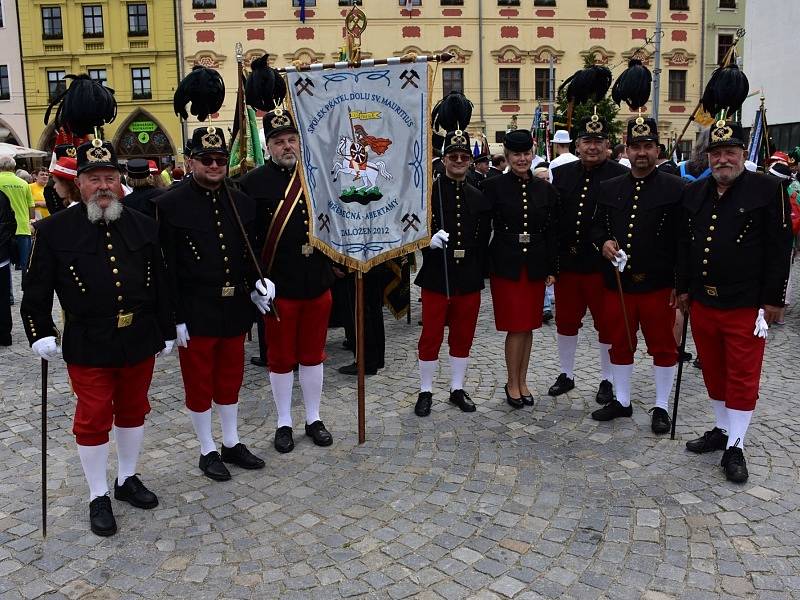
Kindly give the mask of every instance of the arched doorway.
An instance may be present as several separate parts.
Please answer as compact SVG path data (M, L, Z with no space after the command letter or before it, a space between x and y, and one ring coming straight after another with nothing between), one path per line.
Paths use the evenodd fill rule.
M128 117L122 126L118 129L114 145L119 158L125 160L132 158L146 158L158 161L166 157L173 157L176 153L167 133L156 119L142 109L138 109Z
M4 119L0 118L0 142L13 144L16 145L22 145L19 137L15 132L13 127L8 123Z

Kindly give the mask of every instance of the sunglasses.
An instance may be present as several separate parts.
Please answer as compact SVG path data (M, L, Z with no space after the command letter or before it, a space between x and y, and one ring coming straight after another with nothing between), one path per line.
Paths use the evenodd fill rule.
M472 158L472 156L468 154L454 153L446 155L449 159L455 162L469 162Z
M196 159L203 165L207 167L212 166L210 165L215 164L220 167L228 166L228 159L224 157L222 158L215 158L208 156L203 156Z

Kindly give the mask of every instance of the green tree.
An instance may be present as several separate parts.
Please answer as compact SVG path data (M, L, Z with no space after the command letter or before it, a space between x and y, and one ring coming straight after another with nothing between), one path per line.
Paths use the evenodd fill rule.
M596 107L599 116L605 119L609 126L610 133L609 140L612 147L621 141L621 134L624 128L624 124L616 118L620 109L612 100L609 94L597 104L591 101L576 105L573 109L572 119L573 131L582 118L593 115ZM564 91L558 91L556 101L555 129L566 129L568 104ZM585 58L585 66L590 66L594 64L594 57L590 55Z

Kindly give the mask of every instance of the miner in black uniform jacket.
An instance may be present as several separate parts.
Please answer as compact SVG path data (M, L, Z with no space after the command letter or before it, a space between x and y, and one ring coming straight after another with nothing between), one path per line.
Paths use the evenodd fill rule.
M132 192L124 197L123 202L127 207L135 209L153 218L156 216L156 200L167 190L155 187L153 177L159 177L159 173L151 174L147 159L130 159L126 165L128 185L132 188Z
M677 290L682 309L690 308L692 332L703 368L703 376L716 418L716 426L698 439L686 443L687 449L696 453L724 450L722 462L728 480L740 483L747 481L748 473L743 452L744 440L758 397L759 383L768 325L774 321L784 303L790 268L789 254L792 240L788 199L779 181L771 176L748 172L744 167L746 140L740 125L720 120L711 129L708 151L712 177L690 184L684 191L682 201L684 212L679 252Z
M123 207L116 193L121 178L112 144L95 140L77 148L77 182L83 202L38 223L21 305L22 322L34 352L50 362L62 352L77 401L73 428L83 469L90 489L90 521L92 532L106 537L117 532L108 492L106 472L110 430L113 424L118 456L118 473L114 488L115 498L145 509L156 507L158 500L136 476L136 466L143 439L145 415L151 410L146 396L152 377L155 355L165 349L166 354L173 348L175 333L156 224L152 219ZM63 336L59 334L51 317L54 291L58 295L65 317Z
M207 477L219 481L229 480L231 476L224 462L232 463L246 469L261 469L265 463L249 451L238 437L238 397L244 374L244 341L254 319L252 301L264 309L269 298L250 291L257 277L231 203L233 200L247 234L254 237L255 204L250 198L228 186L226 179L228 154L222 131L213 127L200 127L193 132L190 160L194 175L190 182L173 188L159 196L158 211L161 238L175 310L180 362L185 391L185 399L200 446L199 467ZM212 401L216 405L222 428L221 456L212 437Z
M629 169L607 158L608 124L600 116L593 115L582 119L576 134L576 145L580 159L555 168L553 172L553 184L559 193L558 235L560 272L555 288L557 336L561 373L549 391L550 396L557 396L575 388L573 373L578 336L587 308L591 311L595 329L598 333L601 372L602 380L595 398L598 403L606 404L613 399L609 351L612 341L605 325L604 293L599 293L603 286L601 272L605 265L603 260L591 243L590 233L592 218L595 212L597 191L600 182L627 173Z
M656 395L651 422L652 431L658 435L670 431L670 421L667 409L677 361L677 348L672 332L675 316L675 277L680 194L685 181L657 169L658 134L655 120L640 116L628 123L627 152L631 162L631 172L600 183L592 234L593 242L607 260L603 270L605 286L606 327L611 337L610 355L616 399L591 414L595 420L604 421L631 416L630 385L637 334L640 325L647 345L648 352L653 358ZM627 335L615 274L615 269L620 273L631 340Z
M506 331L505 350L508 381L505 387L506 400L514 409L533 404L533 398L528 388L526 380L532 342L532 330L540 328L542 324L545 285L551 285L558 273L557 222L557 193L551 184L533 175L530 169L533 159L533 140L528 130L515 130L506 134L504 142L505 155L510 166L510 172L485 180L483 185L484 193L492 207L493 235L489 250L491 292L497 331Z
M433 379L438 367L438 355L444 336L445 325L449 330L448 343L451 372L450 401L466 412L475 412L475 406L463 386L480 306L480 292L484 287L485 258L490 232L490 206L480 191L466 181L466 174L471 158L468 133L458 130L447 133L442 160L446 172L434 183L431 203L433 214L431 230L437 232L432 236L430 248L422 250L423 264L415 281L422 289L422 331L418 345L420 377L420 392L414 411L419 416L430 415Z
M309 244L309 213L300 182L299 163L300 150L298 133L290 114L281 107L264 115L264 131L270 158L265 165L249 172L239 180L240 188L257 202L257 227L262 249L262 270L275 283L277 313L280 319L265 316L265 327L268 341L267 358L271 387L277 410L277 427L274 444L278 452L290 452L294 447L291 412L293 369L299 364L299 378L306 412L305 432L319 447L332 445L332 437L323 424L319 413L323 381L323 365L328 324L332 301L330 289L333 285L334 277L329 260Z

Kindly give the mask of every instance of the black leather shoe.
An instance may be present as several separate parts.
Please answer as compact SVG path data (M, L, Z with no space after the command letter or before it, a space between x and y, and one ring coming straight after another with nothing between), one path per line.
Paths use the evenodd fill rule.
M721 450L725 450L727 446L728 436L720 429L715 427L711 430L706 432L699 438L686 442L686 447L690 452L701 454Z
M121 487L115 479L114 494L115 499L125 501L138 508L147 509L152 509L158 505L158 499L156 495L146 488L137 475L127 477Z
M327 430L321 420L318 420L310 424L305 424L305 431L306 435L312 438L315 445L324 447L332 445L333 441L332 436Z
M92 500L89 506L91 531L97 535L105 537L113 535L117 532L117 525L114 517L110 500L109 495L103 495Z
M262 358L258 356L253 356L255 357L251 357L250 362L252 365L261 367L265 367L267 363L266 363L265 359Z
M415 414L420 417L425 417L430 415L432 402L432 392L420 392L414 409Z
M235 464L241 468L253 470L262 468L266 465L262 459L252 454L243 443L239 443L230 449L223 444L221 448L221 457L223 462Z
M736 483L744 483L748 480L749 476L743 452L738 446L733 446L725 450L720 464L724 468L727 480Z
M507 402L512 408L519 409L523 408L525 404L524 403L522 398L516 398L512 397L509 393L507 383L504 387Z
M292 433L292 428L288 426L282 426L277 429L275 434L274 445L275 449L279 452L284 453L290 452L294 449L294 445Z
M603 380L600 384L596 395L595 400L598 404L604 405L609 403L614 399L613 388L612 383L608 380Z
M623 407L617 400L613 400L602 408L594 411L591 415L592 419L599 421L609 421L621 417L632 417L632 406Z
M339 373L349 375L358 375L358 368L357 363L354 362L350 364L340 367L338 370ZM377 369L374 368L370 369L365 366L365 375L374 375L377 373Z
M452 390L450 394L449 401L459 407L464 412L475 412L476 407L468 394L462 389Z
M669 433L671 429L671 421L667 411L659 407L654 407L649 411L651 414L651 429L653 433L659 435Z
M522 394L521 399L524 405L527 406L534 406L534 399L532 395L528 394L529 395Z
M575 388L574 380L567 377L566 373L561 373L554 384L548 389L548 395L555 397L571 390Z
M693 357L694 356L690 353L685 351L681 353L679 350L679 361L682 362L688 362L692 361Z
M212 451L205 455L201 455L199 462L199 467L206 477L216 481L226 481L231 479L230 473L222 461L218 451Z

